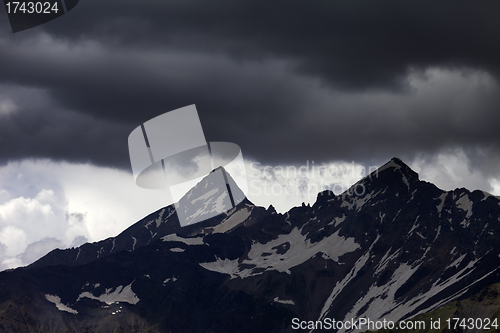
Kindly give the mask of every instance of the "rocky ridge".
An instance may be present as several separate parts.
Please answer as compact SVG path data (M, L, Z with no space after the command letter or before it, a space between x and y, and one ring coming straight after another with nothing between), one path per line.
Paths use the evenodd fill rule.
M418 175L396 157L338 197L329 191L319 193L315 205L298 207L279 215L274 209L258 207L245 200L226 214L181 229L169 207L153 213L114 238L75 249L52 252L29 267L0 273L0 328L31 329L108 332L110 327L124 331L195 332L290 332L293 317L303 321L346 320L362 317L397 321L436 309L448 302L465 298L500 280L500 201L486 192L461 189L444 191L429 183L419 180ZM23 312L24 322L15 316Z

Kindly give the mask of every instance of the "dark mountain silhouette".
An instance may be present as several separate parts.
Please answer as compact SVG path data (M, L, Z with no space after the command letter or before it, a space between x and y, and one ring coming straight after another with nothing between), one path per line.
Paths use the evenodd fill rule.
M298 207L280 215L272 208L256 207L246 199L227 213L181 229L172 205L150 215L113 238L74 249L53 251L30 266L0 273L0 331L105 332L291 332L293 317L303 321L346 320L362 317L397 321L438 308L448 302L465 298L500 280L500 201L486 192L461 189L442 191L432 184L419 180L418 175L396 157L337 197L330 190L319 193L315 205Z

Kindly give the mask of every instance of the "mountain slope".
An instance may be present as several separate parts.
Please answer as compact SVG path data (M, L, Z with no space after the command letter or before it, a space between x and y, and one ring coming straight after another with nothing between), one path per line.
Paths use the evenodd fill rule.
M497 331L500 327L500 283L496 283L483 289L470 297L459 301L454 301L432 311L418 315L410 320L414 322L421 321L426 324L420 329L392 330L388 329L376 331L380 333L401 332L399 333L412 332L422 333L427 332L443 332L452 330L459 333L464 332L470 333L477 332ZM440 323L431 327L431 319L433 323ZM474 320L472 323L470 319Z
M31 268L57 265L61 264L75 266L91 262L123 250L132 251L149 244L153 241L170 234L189 235L197 234L206 228L211 231L211 227L224 223L235 213L242 209L250 215L255 207L248 199L244 199L244 194L238 192L239 202L231 211L230 201L228 207L220 207L220 211L229 210L225 213L221 213L202 222L182 227L181 228L174 204L165 207L147 216L128 228L117 236L93 243L87 243L79 247L64 250L58 249L52 251L29 266ZM221 189L214 187L209 174L187 193L180 201L180 207L189 207L196 213L197 207L188 203L200 197L204 200L197 200L197 206L207 205L212 202L217 202L225 188ZM226 173L230 182L234 183L230 175ZM207 191L208 185L212 191ZM210 192L210 197L204 194ZM254 214L258 214L259 207Z
M13 313L22 313L35 325L49 329L63 326L70 331L105 331L109 325L131 331L137 326L162 332L251 332L256 330L270 332L292 331L292 318L308 321L331 319L342 320L364 317L397 321L437 308L450 301L470 296L486 286L500 281L500 200L484 192L459 189L447 192L419 179L418 175L399 159L392 160L339 196L329 191L322 192L313 206L295 207L285 214L277 214L272 207L265 209L244 201L226 215L184 228L166 228L171 218L156 224L159 213L152 214L115 238L115 247L120 237L130 242L132 235L144 235L135 247L126 246L123 252L106 251L106 258L97 258L94 251L90 261L48 266L44 263L58 260L42 258L39 263L28 268L0 273L0 325L13 324ZM17 304L30 297L36 298L39 306L52 315L41 315L44 311ZM131 322L120 322L116 306L122 306ZM57 309L57 324L49 321ZM7 311L7 304L13 305L17 312ZM161 233L150 227L165 228ZM19 288L19 281L26 285ZM74 249L63 253L75 253Z

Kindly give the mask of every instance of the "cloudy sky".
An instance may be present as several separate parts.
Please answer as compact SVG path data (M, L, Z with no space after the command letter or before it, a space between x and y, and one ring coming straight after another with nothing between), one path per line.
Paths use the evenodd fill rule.
M317 191L334 184L338 192L363 176L372 167L380 166L397 155L424 178L447 190L459 187L484 190L500 196L500 33L500 2L444 1L234 1L82 0L73 10L58 19L23 32L12 33L6 12L0 13L0 269L28 264L55 247L70 247L116 235L142 217L169 203L162 192L137 188L132 177L127 142L129 133L143 122L171 110L196 103L206 140L234 142L242 148L250 183L249 199L262 206L275 205L280 212L305 202L314 202ZM307 166L307 173L279 174L279 166ZM328 177L314 172L312 165L329 167Z

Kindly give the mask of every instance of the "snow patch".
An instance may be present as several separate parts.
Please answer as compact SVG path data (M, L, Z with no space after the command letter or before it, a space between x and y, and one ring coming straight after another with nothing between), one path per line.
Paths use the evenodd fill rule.
M336 217L332 220L333 221L327 224L330 225L335 224L333 225L337 226L341 223L345 221L346 216L343 214L342 213L342 217Z
M164 241L182 242L183 243L187 245L202 245L204 244L203 239L202 237L186 238L181 237L176 234L171 234L160 238Z
M469 219L472 215L472 211L473 203L469 198L468 194L466 194L456 201L456 207L460 209L467 212L466 217L467 220L462 221L460 224L464 227L468 227L470 223Z
M439 225L437 229L435 238L434 238L433 242L437 239L440 233L441 229L441 225Z
M86 297L87 298L98 300L109 305L118 302L126 302L134 305L138 303L140 299L136 295L132 290L131 286L133 282L128 285L124 287L120 285L112 292L110 291L114 288L106 288L105 293L95 297L92 293L88 292L84 292L79 295L77 302L81 299Z
M246 208L239 210L227 218L214 228L213 231L215 233L223 233L228 231L235 227L243 222L251 215L252 209Z
M493 195L487 192L483 191L482 191L484 195L483 199L480 201L483 201L487 199L487 198L491 196L494 197Z
M208 270L224 274L226 274L230 275L231 279L233 279L240 276L237 274L238 270L238 259L230 260L226 258L224 259L216 258L218 259L214 262L199 263L200 266Z
M81 251L81 247L79 247L77 255L74 261L76 262L79 257Z
M347 216L343 214L343 216L341 217L336 217L327 225L330 225L334 224L335 228L337 226L344 221L345 221L346 217Z
M347 192L344 193L342 198L343 200L341 207L347 207L350 211L354 206L356 209L356 211L360 211L363 206L369 201L376 196L382 191L380 189L378 192L374 193L368 193L363 196L357 195L349 196L348 198L347 193ZM354 194L356 193L355 191Z
M410 187L407 177L403 174L402 175L402 179L403 181L406 185L409 191Z
M349 273L342 280L337 282L335 286L323 307L318 320L323 320L327 314L327 313L333 302L340 293L349 282L356 276L359 271L366 263L370 256L369 251L368 251L357 260L354 266Z
M401 250L402 249L399 249L392 254L390 254L390 252L392 249L391 247L382 258L377 265L375 269L375 274L373 275L379 275L387 266L390 262L396 258Z
M408 231L407 237L410 237L412 233L415 229L419 227L419 224L417 224L418 218L419 220L420 215L418 216L417 217L412 227L409 232Z
M380 239L380 235L378 235L374 241L370 246L370 248L366 251L364 255L362 256L355 262L354 266L351 270L342 280L337 282L330 295L326 301L319 316L319 321L325 318L331 305L336 298L341 292L348 283L356 276L359 271L365 264L371 256L370 253L373 247L378 241Z
M162 218L165 211L165 209L161 209L163 210L158 214L160 215L156 218L155 223L156 221L156 227L158 228L162 222ZM169 216L173 214L171 212L171 214Z
M322 253L332 260L338 262L340 257L345 254L354 251L361 246L354 241L354 238L346 238L338 235L339 231L327 237L316 243L311 243L310 239L306 239L306 235L301 235L301 229L295 228L288 234L281 235L276 239L272 240L265 244L257 243L252 244L251 248L247 256L248 259L243 260L241 264L252 267L240 269L240 265L237 259L233 260L217 258L215 262L200 263L200 266L206 269L217 272L230 275L232 279L239 277L244 278L261 274L265 271L269 271L273 270L286 273L291 275L290 269L303 263L318 253ZM285 243L289 244L288 250L280 255L276 249Z
M466 254L464 254L462 255L452 263L448 266L448 268L453 267L458 268L458 267L463 260L465 258Z
M222 191L222 194L215 199L215 201L213 197L219 190L217 187L190 202L193 204L198 201L203 200L203 207L199 208L196 212L187 218L187 220L193 221L199 216L208 212L213 213L211 212L222 213L225 211L224 200L227 195L228 195L227 191ZM209 206L211 203L213 207L209 208Z
M282 300L278 298L280 297L275 297L274 300L274 302L280 303L284 304L295 305L294 301L292 300Z
M383 219L385 218L386 214L384 213L383 215L382 212L379 212L380 223L383 223Z
M196 204L194 203L201 200L205 200L208 199L216 193L218 192L218 188L215 188L211 190L202 195L195 199L191 201L191 204Z
M169 282L171 281L173 282L177 281L177 278L175 277L171 277L173 278L168 278L163 281L163 285L165 285Z
M137 242L137 239L133 236L130 237L133 239L133 246L132 250L135 250L135 246Z
M78 311L72 309L66 305L62 304L61 301L60 297L56 295L52 295L46 294L45 297L49 302L54 303L58 310L68 312L74 314L78 314Z
M184 252L185 250L181 248L170 248L170 251L173 252Z
M446 192L442 194L438 199L440 199L440 202L437 207L436 207L439 214L439 217L441 217L442 208L443 208L446 198L448 195L448 193Z
M399 266L394 272L389 282L381 286L374 284L372 285L366 294L359 299L349 313L346 314L345 319L354 318L361 316L375 320L383 319L397 321L403 316L408 313L406 308L400 304L397 305L395 299L395 295L398 289L412 276L419 266L413 267L404 263ZM363 312L359 311L364 308ZM390 311L386 311L389 307ZM392 303L394 306L391 308Z
M333 234L324 238L317 243L311 243L309 239L306 239L306 235L301 235L301 229L295 228L288 235L281 235L276 239L264 244L256 243L253 244L248 254L248 259L243 261L243 264L254 265L259 268L265 268L265 271L274 270L281 272L286 272L291 268L301 264L321 251L334 261L338 262L340 257L345 254L354 251L361 246L354 241L354 238L346 238L338 235L339 230ZM274 248L287 242L290 244L288 251L282 254L278 254ZM240 276L245 277L260 274L263 272L255 273L251 269L247 269L240 273ZM262 256L263 253L272 253L267 256Z

